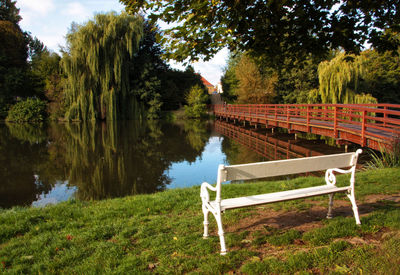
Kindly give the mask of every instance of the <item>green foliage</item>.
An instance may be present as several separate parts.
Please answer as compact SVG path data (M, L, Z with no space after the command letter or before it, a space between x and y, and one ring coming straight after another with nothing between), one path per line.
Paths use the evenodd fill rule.
M33 64L35 59L41 55L46 52L48 53L49 51L45 45L36 37L32 37L28 32L27 36L28 44L28 56L32 61Z
M8 128L11 135L12 136L23 142L27 142L32 145L32 144L36 144L44 142L47 140L47 134L44 127L43 128L43 123L10 123L6 122Z
M72 120L109 119L131 119L136 118L159 119L161 110L174 110L180 107L185 101L184 96L194 84L201 83L199 77L192 72L183 72L171 70L162 58L162 49L155 39L159 34L159 28L138 16L118 15L112 13L103 15L97 15L93 21L81 26L74 26L67 38L69 42L69 50L64 55L62 63L68 77L66 93L66 118ZM111 41L122 40L116 48ZM89 43L87 39L78 39L87 35L92 39ZM82 58L90 52L90 58ZM117 32L112 28L119 28ZM114 35L120 35L121 39Z
M238 86L236 91L238 98L238 103L258 103L256 104L265 103L272 103L272 100L275 94L275 86L278 80L277 76L276 74L268 75L263 75L261 74L257 65L247 54L243 54L237 64L235 68L235 75L238 82Z
M20 9L16 8L16 1L6 0L1 0L0 3L0 20L3 21L9 21L17 25L22 18L21 17L19 14L19 10Z
M27 98L26 100L18 102L9 109L8 115L6 119L7 121L16 122L38 122L43 121L47 118L46 107L46 103L38 99Z
M319 93L322 103L375 103L378 101L384 103L395 103L400 102L397 91L400 87L400 58L389 52L380 53L375 50L368 50L363 52L358 56L341 53L337 54L336 57L329 61L325 61L320 64L318 70L320 86Z
M2 42L0 45L0 58L2 66L13 67L21 67L26 66L27 50L27 45L24 34L18 25L14 24L9 21L0 21L0 38Z
M361 1L327 1L313 2L301 0L278 2L252 1L241 2L235 1L210 1L206 0L196 1L187 0L179 1L148 1L120 0L129 12L135 13L145 10L153 21L161 20L170 23L175 23L160 36L168 51L167 56L182 62L187 58L196 60L203 57L207 60L222 48L227 47L233 52L238 49L242 51L251 51L259 56L266 55L277 67L287 57L292 61L301 60L310 53L318 55L324 55L332 49L342 48L349 52L359 52L365 42L369 42L376 46L382 46L384 42L396 49L400 45L399 41L390 39L383 34L386 28L396 30L399 23L398 15L399 9L398 1L394 0L386 1L382 0L365 2Z
M17 97L24 97L33 96L42 97L44 84L42 80L36 73L32 71L27 60L28 57L33 58L35 50L39 50L40 46L45 47L38 39L34 39L26 32L22 31L18 24L21 19L19 15L19 10L15 6L15 1L5 0L0 1L0 41L2 41L0 44L0 118L4 118L4 114L8 111L8 107L14 103Z
M0 21L0 45L0 96L3 108L9 104L12 103L15 96L24 96L30 94L26 87L27 80L27 65L26 61L27 55L27 49L24 35L18 25L16 25L9 21Z
M400 104L400 95L398 91L400 90L400 59L399 55L394 55L390 52L379 53L377 50L368 50L361 53L363 60L363 65L364 69L360 83L360 91L368 92L380 102L383 103L387 103Z
M292 104L297 103L303 104L308 103L320 103L320 99L312 92L317 90L319 85L318 80L318 65L322 58L318 58L312 55L308 55L304 60L297 60L295 61L285 60L281 70L279 72L279 80L277 84L277 94L275 98L275 102L280 103Z
M223 90L223 94L222 95L225 101L231 103L237 99L237 91L239 84L239 82L237 78L235 73L235 69L241 57L241 55L237 53L238 54L233 54L231 53L227 62L227 65L224 70L224 73L221 78L221 82Z
M294 61L286 58L279 67L272 65L268 57L252 58L248 54L246 58L242 59L244 54L236 54L229 57L227 66L221 79L224 92L224 99L231 102L237 99L239 94L239 90L241 91L243 100L238 100L238 102L247 103L257 103L261 102L270 103L320 103L319 97L314 95L310 95L310 91L318 89L318 77L317 70L320 59L309 55L302 61ZM240 77L243 81L238 81Z
M208 95L206 90L199 85L195 85L190 89L189 93L185 97L187 104L185 107L185 115L189 118L193 118L198 119L206 116L207 114L207 106L206 104L208 100Z
M274 97L276 92L276 86L278 82L278 77L276 72L272 70L263 70L264 68L259 64L249 54L243 53L242 54L230 55L228 62L228 66L225 68L225 72L221 80L222 82L224 92L223 95L224 99L231 103L234 99L239 103L272 103Z
M161 101L161 93L163 93L161 82L161 76L167 71L167 66L161 58L161 50L160 46L156 41L156 36L159 32L156 26L152 25L146 20L143 25L143 36L140 42L139 49L130 63L129 61L129 75L131 90L137 99L146 104L147 110L147 119L159 119L161 108L163 104Z
M193 71L188 69L189 67L184 71L175 70L170 68L161 75L161 100L163 103L162 110L176 110L182 107L186 103L185 96L189 93L191 88L195 85L203 85L201 81L200 76Z
M367 167L373 169L379 169L391 167L399 167L400 165L400 140L396 139L392 144L392 150L388 150L384 148L381 149L379 153L376 152L371 150L370 153L371 161L367 162Z
M112 12L107 14L98 14L84 25L73 25L67 36L67 49L63 54L63 66L67 76L66 103L67 107L66 118L70 120L85 120L103 119L111 120L140 118L140 103L131 90L129 78L129 63L138 50L140 41L143 36L143 19L139 16L130 16L124 13L120 15Z
M50 119L54 120L59 119L64 117L65 111L65 106L64 90L66 78L62 69L61 64L61 57L56 53L45 50L39 55L32 59L31 65L33 73L37 75L39 79L43 80L43 85L44 95L48 102L48 110L50 115Z
M345 53L339 53L336 57L329 61L321 62L318 68L319 82L320 86L319 89L319 93L322 103L346 103L344 104L353 103L377 103L377 100L369 94L364 93L360 91L359 84L365 69L363 56L346 55Z

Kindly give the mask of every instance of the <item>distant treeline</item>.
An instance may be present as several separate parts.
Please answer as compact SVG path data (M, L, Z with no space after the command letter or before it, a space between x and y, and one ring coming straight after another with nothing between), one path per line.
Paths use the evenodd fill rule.
M186 98L192 86L203 85L199 77L189 65L185 71L174 70L162 59L163 51L155 38L160 35L157 26L151 24L138 15L132 16L125 13L119 14L114 13L98 14L93 19L82 25L73 23L66 37L66 47L61 49L61 55L51 51L39 40L21 29L19 25L20 20L19 11L15 6L15 1L5 0L0 6L0 96L0 118L12 121L25 121L44 120L48 114L51 119L74 120L90 120L99 119L104 120L127 119L157 119L162 111L176 110L186 104Z
M343 51L332 51L323 58L310 55L303 61L292 62L288 60L280 66L271 66L268 59L256 58L246 52L231 54L222 79L225 100L229 102L246 103L369 103L395 103L400 104L400 49L395 52L391 51L379 52L373 49L361 51L360 55L348 54Z

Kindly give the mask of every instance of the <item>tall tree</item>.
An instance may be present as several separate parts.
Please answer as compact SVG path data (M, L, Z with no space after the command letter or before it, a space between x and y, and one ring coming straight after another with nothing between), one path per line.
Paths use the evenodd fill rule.
M27 50L25 37L19 26L9 21L0 21L0 118L5 117L10 104L12 103L14 97L27 95L29 92L26 86L26 76L27 64L26 60L27 56Z
M369 93L381 103L391 103L400 104L400 56L393 56L391 52L380 53L374 50L368 50L361 53L363 64L363 71L362 78L359 85L361 91Z
M225 101L230 102L234 102L237 98L237 93L238 83L239 85L237 78L236 79L235 69L241 57L241 55L237 53L236 54L232 53L230 53L227 63L227 65L224 69L224 73L221 78L222 87L223 89L223 93L222 95Z
M161 81L162 91L161 95L163 104L163 110L174 110L178 109L187 103L185 97L195 85L203 85L199 74L197 74L188 66L185 71L183 71L172 69L168 69L165 73L161 75Z
M105 119L110 120L134 118L141 115L141 104L131 91L129 77L129 62L138 50L143 31L143 19L139 16L131 16L125 13L118 15L112 12L105 14L98 14L84 25L73 25L67 36L67 49L63 54L63 64L67 77L66 102L67 106L66 118L72 120L82 120Z
M39 96L43 95L43 82L32 73L28 58L31 62L34 52L33 48L39 49L39 45L44 46L37 38L33 39L28 32L23 32L18 24L21 19L19 14L19 10L15 5L16 1L4 0L0 0L0 118L5 117L9 108L18 97Z
M185 114L188 118L192 118L197 119L204 117L207 115L207 105L206 105L208 98L209 97L206 89L204 89L204 86L196 85L191 88L190 92L186 95L186 100L187 104L185 107Z
M16 6L16 1L6 0L0 0L0 20L3 21L9 21L16 25L18 25L19 21L22 19L20 15L19 14L19 10Z
M325 61L326 59L322 60L310 54L303 61L297 60L293 62L286 59L282 70L279 71L279 80L277 86L277 95L274 102L290 104L296 103L316 103L313 98L310 98L310 90L317 90L319 86L318 75L318 66L321 61ZM330 60L333 56L327 59ZM286 65L290 63L290 66Z
M364 73L365 69L364 63L365 59L363 55L359 56L350 55L340 52L336 57L329 61L321 62L318 68L319 84L319 93L322 103L346 103L344 104L353 103L375 103L378 101L373 97L371 95L360 90L360 81Z
M235 75L238 82L238 86L236 90L238 98L238 103L271 103L275 95L275 87L277 83L278 79L277 75L273 73L264 75L260 72L259 68L255 62L247 54L243 54L240 59L235 68Z
M62 66L61 65L61 57L56 53L50 51L45 48L40 51L41 47L39 47L39 51L35 50L30 63L32 78L36 79L36 88L41 90L42 95L48 102L48 110L51 119L58 119L63 117L65 112L64 107L64 94L65 78Z
M159 32L158 28L147 21L144 21L143 26L143 37L140 42L139 49L130 63L130 74L129 76L131 88L136 97L142 102L146 102L147 112L147 118L151 119L155 119L159 117L162 104L161 99L161 95L163 92L163 88L161 84L161 75L165 73L168 69L167 65L161 57L162 51L160 46L155 39Z
M232 0L221 1L217 0L142 1L130 0L120 0L129 12L135 13L140 11L147 12L152 20L162 20L168 23L174 23L161 37L169 52L169 57L183 62L187 57L193 60L201 58L209 59L222 48L227 46L232 51L238 50L251 51L257 55L265 55L276 65L281 64L282 58L290 56L290 60L302 59L310 53L324 55L331 49L342 48L348 52L359 52L366 41L376 46L397 48L400 42L383 35L385 30L398 30L400 22L399 7L398 0L357 1L345 0L324 0L320 1L294 0L289 1L261 0L242 1Z

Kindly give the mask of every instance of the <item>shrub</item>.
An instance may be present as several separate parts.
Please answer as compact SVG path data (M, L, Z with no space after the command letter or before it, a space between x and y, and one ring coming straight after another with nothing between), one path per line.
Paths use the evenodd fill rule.
M187 94L186 99L188 105L186 106L185 107L185 115L190 118L194 118L199 119L197 118L205 117L207 114L207 107L206 103L208 98L206 91L198 85L194 85L191 89L189 93Z
M400 139L397 138L393 141L392 146L392 150L389 150L382 147L379 154L374 151L372 151L370 155L372 159L371 161L367 162L367 168L374 169L379 169L391 167L399 167L400 165Z
M20 101L13 105L8 112L7 121L18 122L35 122L44 121L47 116L46 109L46 103L38 99L29 98L24 101Z

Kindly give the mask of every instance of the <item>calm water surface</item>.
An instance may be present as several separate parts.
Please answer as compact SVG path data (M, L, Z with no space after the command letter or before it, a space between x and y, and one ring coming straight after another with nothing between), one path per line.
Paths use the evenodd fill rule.
M110 123L82 123L39 125L25 124L0 124L0 207L6 208L18 205L26 205L41 206L67 200L72 198L80 200L94 200L161 191L165 189L187 187L201 184L204 180L213 184L216 180L217 168L219 164L235 164L276 159L282 159L342 152L337 146L330 146L331 141L308 135L295 137L282 131L272 134L265 129L254 130L233 125L218 121L214 122L203 122L189 121L175 124L163 122L144 123L137 121Z

